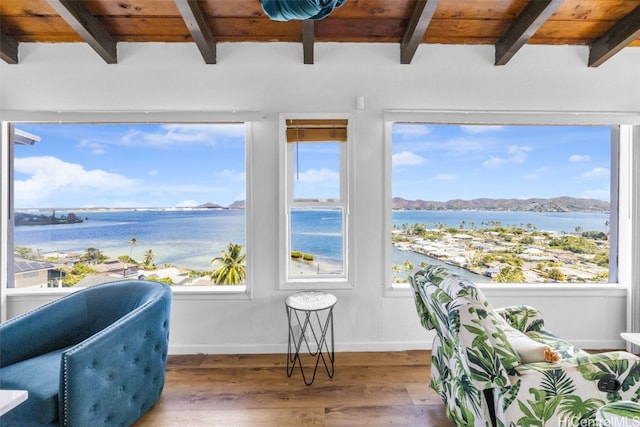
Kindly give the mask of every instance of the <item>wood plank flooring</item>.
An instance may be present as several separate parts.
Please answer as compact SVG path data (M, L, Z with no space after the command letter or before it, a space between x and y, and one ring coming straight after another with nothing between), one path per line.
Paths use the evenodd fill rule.
M297 366L290 379L286 373L286 354L238 355L177 355L169 357L165 387L159 402L137 422L134 426L239 426L374 426L385 425L454 427L446 418L444 406L439 396L428 387L431 355L429 351L404 351L396 352L335 353L335 378L329 379L321 361L314 383L306 387ZM305 367L311 362L305 359Z

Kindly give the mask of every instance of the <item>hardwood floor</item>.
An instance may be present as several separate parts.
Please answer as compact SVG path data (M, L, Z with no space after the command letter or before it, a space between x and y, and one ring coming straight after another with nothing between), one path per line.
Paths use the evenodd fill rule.
M443 403L438 395L428 387L430 371L430 351L403 351L394 352L335 353L335 378L329 379L321 361L314 383L306 387L297 366L290 379L286 373L286 354L238 355L189 355L169 356L165 387L159 402L134 425L139 426L364 426L388 425L454 427L446 417Z

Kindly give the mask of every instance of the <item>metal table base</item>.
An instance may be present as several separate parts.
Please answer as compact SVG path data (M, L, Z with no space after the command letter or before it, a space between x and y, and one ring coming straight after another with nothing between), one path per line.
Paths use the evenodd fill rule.
M312 385L320 362L322 361L329 378L334 378L334 343L333 308L337 301L336 297L328 293L316 291L306 291L293 294L286 298L285 303L287 313L289 329L288 338L287 373L290 378L297 363L306 385ZM308 354L316 360L310 380L308 379L310 367L304 368L300 352L304 345Z

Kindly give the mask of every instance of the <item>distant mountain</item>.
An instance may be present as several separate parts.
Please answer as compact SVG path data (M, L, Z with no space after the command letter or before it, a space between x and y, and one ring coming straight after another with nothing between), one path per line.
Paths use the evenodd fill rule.
M241 201L236 201L229 205L228 209L245 209L246 207L245 201L243 200L239 200Z
M196 206L196 208L201 209L226 209L226 208L220 205L213 203L209 202L198 206Z
M417 200L407 200L399 198L393 198L392 208L396 210L468 210L491 211L519 211L542 212L577 212L600 213L609 213L610 209L609 203L601 200L593 199L585 199L569 197L517 199L496 199L482 198L470 200L463 200L457 199L444 202Z
M221 205L209 202L198 206L196 206L196 208L201 209L245 209L245 202L246 201L243 200L239 201L235 201L230 205L227 207L221 206Z

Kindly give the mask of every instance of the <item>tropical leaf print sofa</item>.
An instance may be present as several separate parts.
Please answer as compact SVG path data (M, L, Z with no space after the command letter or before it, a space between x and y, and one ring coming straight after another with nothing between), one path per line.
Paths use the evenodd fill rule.
M595 426L595 412L607 403L621 400L636 401L640 400L640 358L626 352L614 352L591 354L575 347L546 330L541 313L532 307L520 306L494 310L474 283L439 266L430 266L411 273L410 280L414 290L416 307L422 326L437 332L432 347L431 386L443 399L449 419L459 426L554 426Z

